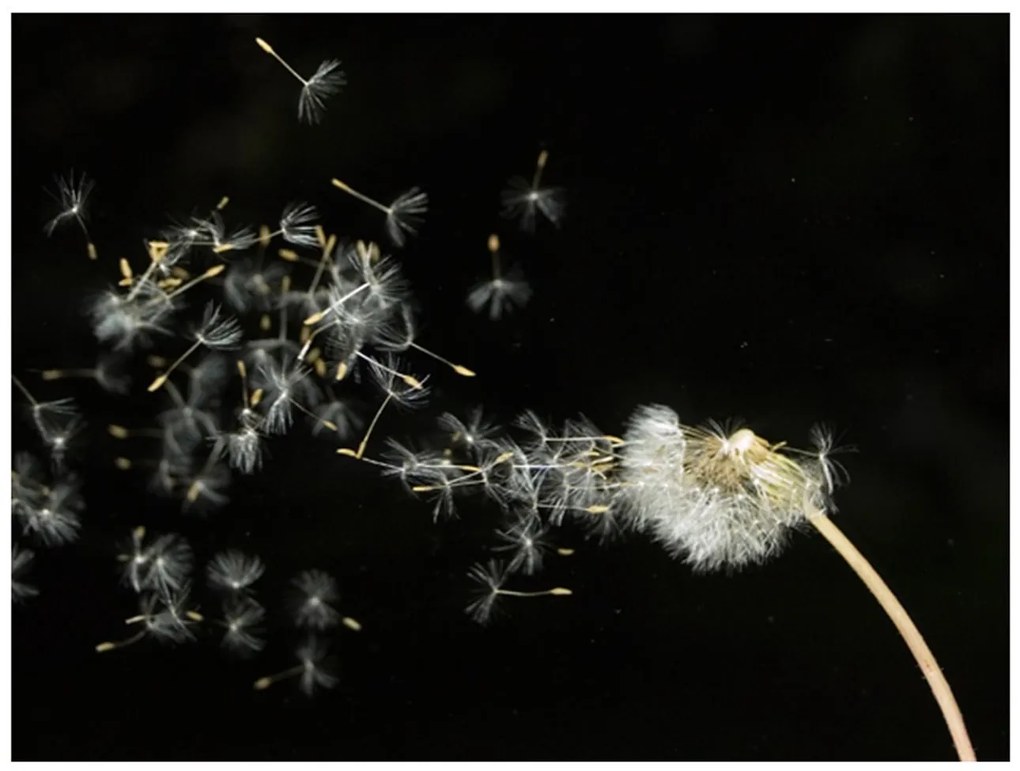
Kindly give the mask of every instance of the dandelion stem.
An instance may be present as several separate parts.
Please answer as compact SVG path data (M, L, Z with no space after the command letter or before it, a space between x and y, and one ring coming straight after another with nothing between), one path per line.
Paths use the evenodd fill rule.
M264 690L273 684L282 680L298 676L303 673L306 668L304 664L300 664L277 674L263 677L256 680L253 687L257 690Z
M128 646L140 641L145 637L147 630L145 628L131 637L124 640L99 643L95 648L96 652L101 653L110 651Z
M174 362L160 375L152 382L148 388L148 392L153 392L159 389L164 384L171 373L186 359L203 344L201 340L198 340L193 344Z
M37 407L39 403L37 401L17 377L12 375L12 381L33 406L33 407Z
M566 596L572 594L572 590L562 587L555 587L549 590L528 592L502 589L496 589L495 593L501 595L519 597L559 596Z
M408 342L408 347L413 348L423 353L448 366L458 374L468 377L474 377L477 373L462 365L456 364L441 356L413 342Z
M532 190L537 190L540 183L542 174L548 158L548 151L543 149L540 153L537 160L535 172L533 178Z
M951 690L935 658L921 634L901 604L883 580L866 559L825 513L807 502L806 513L811 524L819 531L847 562L873 594L895 625L918 663L932 690L950 731L960 760L972 761L976 759L960 710Z
M368 204L375 207L389 216L392 214L392 207L384 205L365 195L358 192L340 180L334 178L331 183L339 189Z
M281 57L273 49L270 45L260 38L256 37L256 42L264 51L272 56L280 63L296 78L306 87L308 86L308 81L306 80L299 74Z
M96 378L97 369L67 369L63 370L57 369L52 369L41 371L41 378L48 381L66 378Z
M494 281L500 279L500 261L499 257L500 243L498 236L494 234L489 237L487 245L491 255L492 263L493 279Z
M331 253L335 243L335 236L331 236L323 247L323 253L316 270L315 274L307 292L308 297L313 297L326 266L332 262L331 257Z
M375 427L385 408L393 397L392 392L387 392L386 397L381 404L368 427L363 439L360 444L356 455L357 459L361 460L370 437Z

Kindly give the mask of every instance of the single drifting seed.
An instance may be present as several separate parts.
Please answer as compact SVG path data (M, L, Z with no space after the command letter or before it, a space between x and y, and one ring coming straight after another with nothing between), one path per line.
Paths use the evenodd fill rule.
M57 178L57 195L50 194L60 205L60 212L46 224L44 230L47 236L51 236L55 230L60 224L68 219L73 219L77 222L85 237L87 254L90 260L96 260L98 256L97 249L90 236L85 221L87 214L87 204L88 198L94 186L94 182L86 177L84 173L76 180L73 170L67 178Z
M196 340L186 351L149 385L148 391L153 392L162 387L172 372L200 347L206 347L212 349L227 349L235 347L240 340L242 332L236 320L230 317L220 319L219 308L210 303L206 309L202 325L194 334Z
M546 590L532 591L523 591L504 589L503 585L509 575L508 566L492 559L487 565L477 564L471 568L468 575L477 586L476 597L466 608L466 612L478 623L485 624L492 616L497 598L501 596L524 598L530 598L546 596L569 596L574 593L567 587L554 587Z
M416 187L402 194L388 206L381 203L355 190L346 183L334 177L331 182L335 187L372 206L386 214L386 230L393 243L398 247L404 246L407 235L416 235L417 228L428 208L428 195Z
M307 80L294 70L266 41L257 37L256 42L261 49L273 57L302 84L302 90L298 105L299 120L303 120L310 124L318 123L325 109L325 99L339 91L346 83L346 76L339 68L341 63L337 60L326 60L321 63L313 76Z
M490 319L497 320L514 307L526 305L531 295L531 289L516 269L512 269L509 275L504 277L500 255L500 240L497 234L491 234L486 242L491 259L492 279L477 283L468 294L467 303L474 312L480 312L487 307Z
M325 650L321 645L313 642L299 649L297 653L300 663L279 673L260 678L253 683L254 690L263 690L280 681L297 677L301 677L301 688L306 695L311 695L316 688L332 688L337 682L337 678L322 667Z

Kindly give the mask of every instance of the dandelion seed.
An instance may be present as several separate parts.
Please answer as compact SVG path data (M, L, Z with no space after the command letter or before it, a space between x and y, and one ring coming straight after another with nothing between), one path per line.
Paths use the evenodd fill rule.
M302 83L302 90L299 98L298 109L299 120L311 124L319 123L326 108L324 101L338 92L347 83L345 73L340 70L341 62L337 60L326 60L321 63L315 73L307 80L300 75L283 59L274 50L269 44L260 38L256 38L256 42L262 50L274 57L289 72Z
M340 438L347 438L351 436L362 426L364 422L349 402L338 399L334 399L320 405L314 409L315 419L312 428L313 435L317 436L324 430L329 430Z
M319 217L318 213L314 206L306 203L297 202L288 204L282 213L278 230L259 237L268 240L280 234L288 243L304 247L314 247L318 245L317 227L316 221Z
M170 374L192 354L201 347L206 347L212 350L225 350L236 348L242 337L242 333L239 323L232 317L221 318L219 307L210 302L206 306L202 322L198 329L193 332L194 343L184 353L148 386L149 392L154 392L163 386Z
M492 261L492 279L477 283L468 294L467 303L471 310L477 313L487 309L491 320L496 321L515 308L526 305L532 294L531 288L523 278L518 268L513 267L504 275L501 268L499 253L500 247L499 238L495 235L490 235L488 245Z
M23 534L34 538L47 547L67 544L77 539L81 525L80 514L85 507L80 491L81 483L77 476L66 474L51 482L44 480L38 464L32 456L26 453L19 453L15 459L15 466L12 476L12 513L20 521Z
M171 533L158 536L149 543L145 542L146 531L145 527L136 527L132 532L130 545L118 555L118 561L123 564L122 575L124 582L137 593L154 592L167 596L186 588L193 566L193 553L187 541L179 535Z
M332 183L335 187L376 208L386 214L386 232L395 246L401 247L405 244L407 237L416 235L419 228L428 209L428 195L417 186L397 197L388 207L355 190L339 179L333 178Z
M466 377L473 377L477 374L472 370L462 365L454 363L444 357L425 348L415 342L416 332L414 322L410 312L406 307L402 309L402 328L382 329L378 336L378 345L385 350L399 353L412 349L416 350L444 364L460 375Z
M261 428L267 435L276 435L286 433L292 424L294 408L309 414L311 409L303 405L307 403L313 405L317 404L321 398L319 390L309 378L310 370L296 362L290 367L278 365L269 358L256 369L262 394L262 403L268 405Z
M548 151L542 150L539 155L533 177L530 182L518 176L509 181L508 187L501 195L503 207L503 216L519 220L522 229L528 232L535 232L536 214L541 214L554 225L558 226L563 216L565 208L563 192L559 187L541 187L541 178L548 159Z
M265 566L258 556L248 556L236 550L229 550L215 555L208 565L206 570L209 583L212 587L236 593L248 590L264 574Z
M202 617L198 613L190 609L189 586L184 585L181 589L167 594L149 593L142 595L139 602L139 614L125 621L130 625L138 624L142 627L139 632L129 638L117 641L109 641L98 644L95 648L97 652L102 653L124 648L150 637L167 644L176 644L195 640L191 627Z
M58 203L60 209L59 213L46 224L44 231L49 238L62 223L73 219L77 222L85 237L88 255L91 260L97 260L97 251L86 226L88 198L94 186L94 182L82 174L76 180L75 172L71 171L67 178L57 178L57 193L51 195Z
M401 374L397 368L399 364L396 359L390 359L388 365L372 360L370 370L373 381L387 394L369 424L356 452L344 447L337 452L359 459L363 456L369 440L382 414L391 401L406 407L413 407L422 404L428 397L429 388L425 384L427 378L419 379L413 376Z
M226 447L229 466L245 474L253 474L262 466L263 438L256 426L246 422L242 417L242 425L234 432L226 435Z
M230 485L230 472L224 465L214 462L220 453L220 448L214 448L202 469L190 479L187 483L183 509L198 512L224 506L229 502L228 492Z
M264 608L249 597L231 598L224 611L224 617L219 623L224 629L221 645L231 652L243 656L251 655L263 649L265 645L262 626L266 616Z
M496 601L501 596L524 598L547 596L567 596L572 594L571 589L556 587L546 590L526 592L506 589L502 588L509 575L506 563L490 560L487 565L476 564L469 570L468 577L473 581L476 598L466 607L465 612L478 623L484 625L492 618Z
M300 663L296 666L276 674L257 679L253 687L257 690L263 690L280 681L300 677L300 688L305 695L310 696L319 688L328 689L334 687L338 682L338 678L329 671L327 662L328 646L316 638L312 636L296 650L296 656Z
M291 583L300 593L298 606L295 612L295 624L300 627L316 630L324 630L334 627L341 617L333 605L339 598L339 592L335 579L326 573L316 570L309 570L299 574Z
M40 372L42 379L48 381L72 378L92 379L105 391L118 395L126 395L129 391L131 380L129 375L123 371L124 361L116 356L102 355L94 368L47 369Z
M465 448L477 457L480 453L497 447L498 443L493 440L497 427L485 419L481 408L474 408L469 414L466 422L461 420L451 413L443 413L438 419L438 423L447 435L452 445Z
M545 553L551 548L546 538L546 530L530 518L516 523L507 529L498 531L499 545L495 547L497 551L510 552L507 568L508 573L521 573L525 575L532 575L540 571Z

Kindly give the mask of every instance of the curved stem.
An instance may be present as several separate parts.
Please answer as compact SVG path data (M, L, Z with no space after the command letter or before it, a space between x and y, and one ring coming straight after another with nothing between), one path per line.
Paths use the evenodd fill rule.
M895 625L914 656L929 684L946 721L960 760L972 761L976 759L961 713L950 687L932 653L921 634L901 604L880 576L865 558L825 513L809 504L807 508L808 519L847 562L873 594Z

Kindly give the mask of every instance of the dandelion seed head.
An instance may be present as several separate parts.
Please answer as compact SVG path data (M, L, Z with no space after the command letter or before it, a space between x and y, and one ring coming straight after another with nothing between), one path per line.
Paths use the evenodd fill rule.
M621 496L633 524L648 530L669 549L700 570L736 568L768 559L783 547L790 531L806 521L805 501L815 499L825 483L817 470L796 460L780 445L772 445L746 427L728 431L714 424L698 429L681 425L676 414L664 406L641 407L632 418L621 452Z

